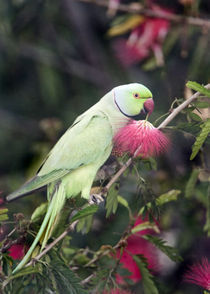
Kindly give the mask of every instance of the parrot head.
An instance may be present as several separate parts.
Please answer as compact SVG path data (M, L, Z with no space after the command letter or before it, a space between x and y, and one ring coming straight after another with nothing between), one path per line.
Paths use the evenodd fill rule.
M115 103L120 111L126 116L136 120L144 119L147 115L147 114L151 114L154 108L154 102L152 98L152 94L148 88L141 84L137 83L133 83L125 85L119 86L113 89L114 93L114 99Z

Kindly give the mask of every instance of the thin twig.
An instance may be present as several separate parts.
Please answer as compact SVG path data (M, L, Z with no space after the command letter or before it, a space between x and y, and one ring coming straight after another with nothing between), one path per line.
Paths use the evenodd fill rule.
M17 229L18 228L14 228L14 230L13 228L11 232L10 230L10 232L7 236L7 238L10 237L11 237L11 236Z
M111 179L105 187L105 191L108 191L114 182L116 182L116 181L127 168L132 162L132 158L129 158L125 164L123 164L123 165L120 169Z
M106 255L110 253L110 251L116 250L121 247L122 247L122 238L121 238L116 245L112 247L110 245L108 249L102 252L101 252L87 263L87 264L84 265L84 267L89 267L93 264L101 257ZM125 234L127 235L124 234L124 238L123 239L125 242L129 236L129 234Z
M73 230L78 221L76 221L69 225L69 226L66 230L51 243L38 255L34 258L27 264L26 265L25 267L27 267L31 265L35 262L42 258L46 253L50 250L60 241L71 231Z
M190 97L190 98L186 100L176 108L173 111L158 127L158 129L166 127L166 125L168 125L179 113L197 98L199 97L200 93L201 92L196 92L195 94ZM204 87L207 89L210 89L210 84L208 84Z
M26 267L32 265L32 264L40 259L60 241L71 231L73 230L78 221L75 221L58 237L51 243L38 255L27 264L26 263ZM158 127L159 129L167 126L175 117L179 113L197 98L198 98L200 94L201 93L197 92L181 104L176 108L173 111ZM129 158L127 161L120 169L112 178L105 187L105 189L107 192L110 188L124 172L132 163L135 156L138 152L138 148L133 157ZM206 84L205 88L210 89L210 84ZM116 247L120 245L118 244L113 248L118 248ZM93 262L89 262L88 265L91 263Z
M80 282L83 286L84 285L90 281L94 276L94 274L92 274Z
M122 12L137 13L147 16L152 17L165 19L173 22L180 23L186 23L192 25L206 27L210 28L210 22L208 19L204 19L195 17L190 17L179 15L173 13L165 12L161 10L155 10L143 8L141 4L135 3L131 3L133 4L119 4L117 9ZM82 2L92 3L96 4L96 5L108 8L109 4L109 1L105 0L78 0Z

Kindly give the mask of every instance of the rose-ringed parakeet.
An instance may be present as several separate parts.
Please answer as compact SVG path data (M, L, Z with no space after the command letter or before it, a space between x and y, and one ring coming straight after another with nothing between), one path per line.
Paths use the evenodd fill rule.
M152 92L142 84L134 83L129 84L116 87L109 92L103 97L93 106L77 118L69 129L63 135L48 155L36 175L16 191L6 197L7 202L30 193L44 186L47 186L48 206L47 211L37 235L26 255L16 268L14 272L22 268L28 261L38 243L42 243L41 250L42 251L51 235L53 230L58 222L60 212L64 205L66 199L73 197L81 193L81 197L89 200L91 187L97 172L110 155L113 147L113 139L117 132L132 119L140 119L153 111L154 104L152 98Z

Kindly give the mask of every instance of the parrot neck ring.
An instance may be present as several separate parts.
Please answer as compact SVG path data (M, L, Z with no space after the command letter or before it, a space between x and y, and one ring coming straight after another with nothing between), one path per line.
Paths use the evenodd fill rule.
M145 118L149 113L149 112L143 105L143 107L139 114L135 115L129 115L122 111L122 110L119 106L116 100L115 90L114 92L113 90L114 96L114 101L117 107L122 114L131 119L136 120L140 120L145 119ZM139 99L139 95L138 98L136 96L136 100L137 99Z

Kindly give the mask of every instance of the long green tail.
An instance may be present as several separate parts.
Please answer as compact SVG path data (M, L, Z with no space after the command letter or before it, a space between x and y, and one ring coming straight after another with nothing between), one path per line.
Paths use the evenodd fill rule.
M51 235L53 230L55 227L59 218L60 212L64 205L66 199L65 194L64 186L61 181L60 183L56 185L53 193L51 201L49 203L48 207L47 212L42 223L37 235L28 251L21 262L18 265L14 270L13 273L14 273L23 268L30 259L32 255L34 250L39 242L42 243L41 250L42 251Z

